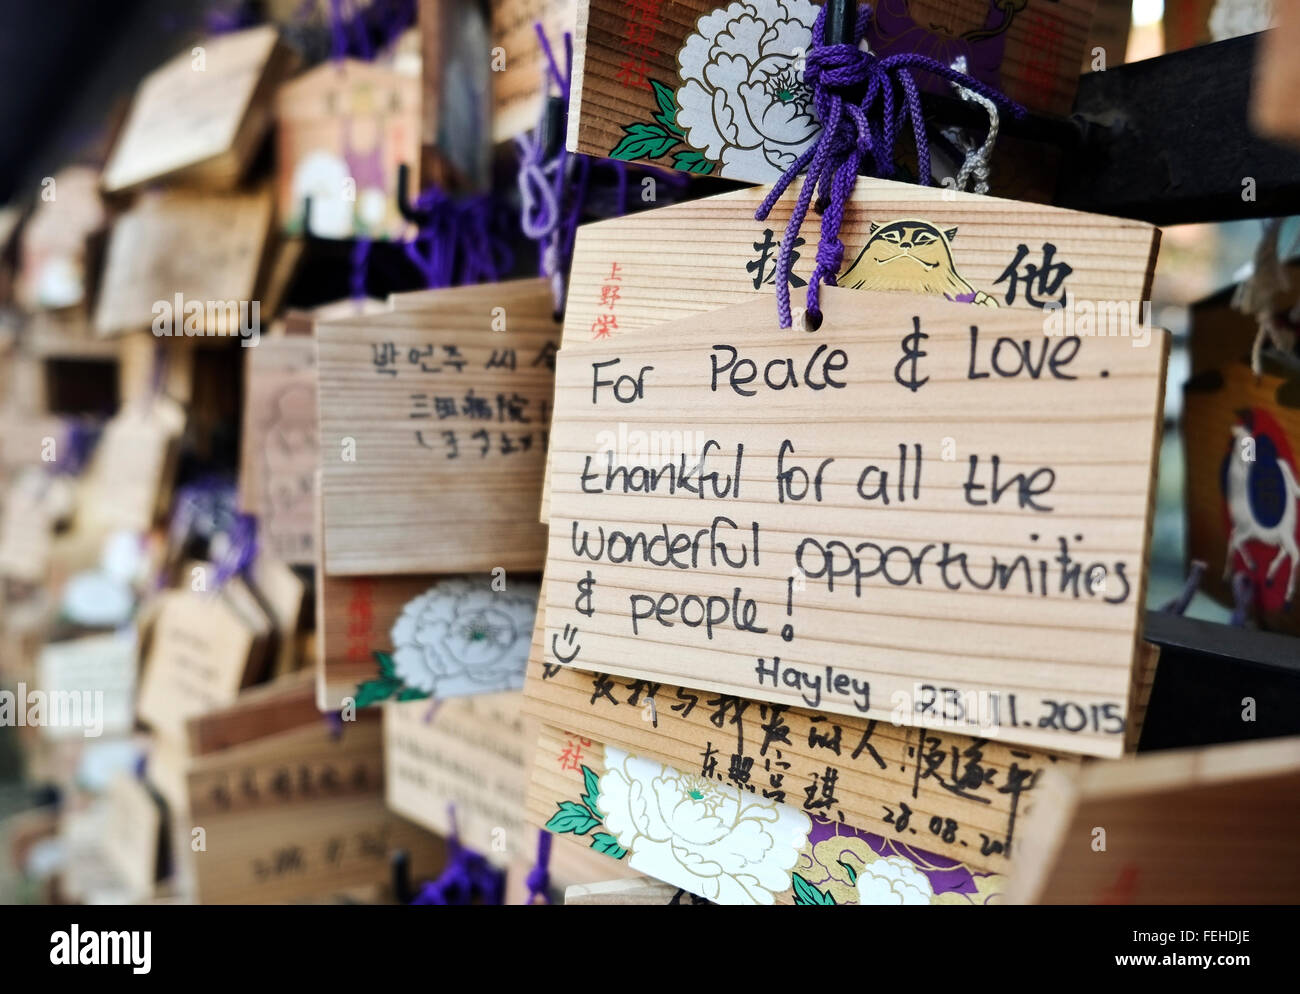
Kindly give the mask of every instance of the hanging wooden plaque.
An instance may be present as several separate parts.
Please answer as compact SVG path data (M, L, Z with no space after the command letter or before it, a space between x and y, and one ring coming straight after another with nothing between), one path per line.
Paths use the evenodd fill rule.
M575 346L562 350L557 373L545 662L847 714L984 735L993 728L1009 741L1107 757L1122 754L1143 603L1155 460L1162 423L1166 332L1139 325L1120 338L1071 335L1033 311L978 308L932 299L825 289L821 330L778 332L770 302L761 300L666 325L620 344Z
M820 6L810 0L684 0L579 0L568 148L594 156L653 162L694 173L758 183L771 183L813 143L820 131L802 69ZM882 0L874 5L866 41L879 56L919 53L948 65L965 56L969 73L1032 110L1059 116L1070 112L1096 0L1035 0L1013 4L991 4L984 0ZM941 92L952 93L946 81L939 81Z
M235 702L240 689L257 679L264 655L266 630L254 627L225 594L167 591L154 622L142 674L138 709L140 720L174 741L184 737L187 719Z
M258 542L277 558L293 565L314 563L315 497L315 476L319 455L315 339L309 334L265 336L256 348L246 350L243 424L239 481L241 509L259 517Z
M323 238L397 238L407 226L396 205L397 166L404 164L416 171L411 187L417 190L420 143L420 84L418 76L387 65L349 59L327 62L282 86L276 97L277 133L277 196L280 226L291 236L303 234L307 199L311 199L311 235Z
M535 127L540 119L550 77L546 58L536 33L536 25L540 23L562 71L564 67L564 34L573 34L576 24L577 0L500 0L492 4L492 34L493 56L502 60L503 70L492 73L493 136L494 142L503 142Z
M882 180L860 178L846 207L840 236L847 249L838 284L848 288L916 293L1037 312L1060 305L1062 319L1085 335L1101 327L1119 332L1139 324L1149 296L1160 231L1147 223ZM747 189L580 227L577 237L566 306L563 342L612 342L660 323L763 296L770 301L777 276L777 255L795 198L791 192L781 199L765 223L752 218L767 191ZM796 243L790 284L793 302L801 304L816 252L817 230L814 218ZM544 490L541 518L547 520L549 485Z
M322 484L323 571L333 575L425 573L540 569L546 536L535 520L542 482L558 334L550 287L541 279L447 289L427 308L317 324Z
M260 335L261 306L255 298L274 209L269 193L203 194L181 191L170 191L142 196L113 226L94 323L100 336L149 329L160 340L224 335L254 344Z
M933 904L980 905L998 902L1006 878L971 868L960 860L942 857L910 842L884 838L845 822L825 820L764 794L713 781L619 748L544 725L539 736L528 800L529 819L563 838L571 837L633 870L721 904Z
M389 811L384 805L382 735L379 720L360 715L355 722L345 722L340 733L319 717L300 727L200 757L191 764L187 777L192 831L203 828L205 848L192 854L198 898L202 903L284 903L328 896L356 887L384 884L391 879L392 853L405 849L415 879L433 877L446 863L446 847L427 832Z
M267 25L208 39L169 60L143 80L135 95L131 110L104 170L102 184L108 192L117 192L165 177L174 177L212 189L230 189L239 181L271 123L270 97L291 66L290 51L279 44L277 28Z

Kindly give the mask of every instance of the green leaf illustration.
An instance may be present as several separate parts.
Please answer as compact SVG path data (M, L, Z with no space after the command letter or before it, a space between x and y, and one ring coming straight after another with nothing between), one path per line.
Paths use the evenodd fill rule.
M556 833L571 833L577 835L584 835L593 828L601 824L599 819L592 817L591 813L582 805L573 801L562 801L557 806L559 810L550 818L545 827L549 830Z
M850 884L856 884L857 874L856 870L849 864L839 859L838 864L842 866L847 872L849 876L849 880Z
M420 700L430 698L429 692L411 687L405 687L397 696L398 701Z
M661 124L668 131L680 137L684 137L684 131L676 124L676 117L677 109L674 91L666 85L651 79L651 85L654 91L659 110L654 116L654 120Z
M645 158L655 158L665 155L679 143L679 139L657 124L634 123L624 126L625 136L611 152L610 156L615 159L630 160Z
M393 679L397 679L394 664L390 653L376 651L372 654L378 664L380 672L383 677Z
M698 151L691 150L677 152L674 157L674 168L700 175L708 175L712 173L715 163L707 159Z
M595 817L604 817L598 806L599 792L599 778L592 770L585 765L581 767L584 777L586 791L580 798Z
M618 844L617 838L607 832L598 832L593 836L591 846L595 850L619 860L623 859L627 854L628 850Z
M832 895L821 891L797 873L792 875L795 903L797 905L832 905L836 903Z
M394 678L383 678L375 680L371 680L358 684L355 696L356 707L364 707L388 699L401 690L403 685L401 680Z

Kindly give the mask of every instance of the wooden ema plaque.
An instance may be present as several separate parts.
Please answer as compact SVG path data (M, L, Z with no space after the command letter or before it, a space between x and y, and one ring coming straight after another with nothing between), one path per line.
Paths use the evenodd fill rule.
M204 40L202 44L180 53L146 77L139 86L123 128L104 170L102 184L108 192L120 192L167 176L214 189L230 189L239 181L271 123L270 98L274 88L290 67L291 55L279 42L276 27L262 26Z
M107 814L105 827L104 854L133 902L152 898L159 870L161 846L163 842L163 809L143 780L122 771L109 783L106 793Z
M167 191L144 195L113 225L95 316L96 331L102 335L149 329L162 339L213 335L240 336L249 341L255 317L260 330L261 305L255 299L274 208L269 193L201 194L184 191Z
M189 813L195 830L203 828L206 848L192 852L199 901L203 903L283 903L334 894L350 888L389 881L392 853L400 848L410 853L412 874L417 878L434 876L445 864L445 847L429 833L390 812L384 805L382 732L377 715L366 714L344 724L340 735L319 716L302 726L194 759L188 770Z
M1300 739L1284 738L1195 749L1157 752L1111 764L1089 764L1076 771L1051 771L1039 788L1044 792L1024 827L1024 843L1008 888L1008 900L1014 903L1175 905L1294 904L1300 901L1300 864L1294 857L1296 824L1300 823Z
M534 27L540 22L562 71L564 67L564 34L575 32L578 0L499 0L492 4L492 47L505 59L505 70L492 73L493 139L497 143L506 141L535 127L540 119L550 77L547 62Z
M319 454L315 340L311 334L264 335L258 346L245 351L245 388L239 481L240 508L259 517L258 543L278 559L291 564L314 564L315 476Z
M546 534L536 522L549 424L554 358L559 336L549 285L538 279L442 290L429 308L317 324L319 377L324 572L331 575L426 573L540 569Z
M1190 343L1191 376L1185 385L1181 429L1185 444L1185 499L1187 523L1187 557L1207 563L1200 587L1221 604L1233 605L1232 577L1244 573L1252 583L1251 615L1264 629L1300 633L1300 614L1293 609L1300 592L1300 427L1300 380L1294 371L1265 352L1259 377L1250 369L1249 352L1259 327L1255 318L1233 307L1234 286L1197 303L1191 309ZM1277 301L1279 313L1300 301L1300 293L1293 291ZM1292 286L1299 286L1300 264L1292 263L1284 270Z
M1136 326L1142 301L1148 300L1160 231L1146 223L883 180L859 178L845 211L840 237L847 248L839 285L850 288L927 294L1037 312L1051 305L1078 304L1062 314L1074 318L1083 333L1097 325L1099 315L1124 316ZM765 223L752 218L766 191L756 187L580 227L577 235L567 300L563 342L613 342L654 325L763 296L771 307L779 247L795 199L792 192L783 197ZM791 288L792 302L801 304L817 247L817 222L813 217L796 243ZM550 485L544 488L541 518L546 521Z
M527 758L537 729L526 726L520 711L521 696L516 692L433 701L392 702L384 705L385 775L388 807L444 837L453 829L448 806L454 806L457 832L463 842L502 868L531 857L536 849L536 834L523 822L527 775Z
M97 254L91 251L90 239L98 234L108 221L108 214L101 199L98 171L91 167L74 165L65 168L43 182L41 194L20 234L20 266L14 294L27 309L79 307L85 305L88 274L98 262Z
M810 0L676 0L579 0L568 148L594 156L651 162L692 172L756 183L771 183L815 141L819 128L802 68L820 6ZM1070 112L1096 0L991 4L984 0L884 0L872 5L872 22L865 41L880 56L919 52L947 65L964 55L971 75L995 87L1033 111L1062 117ZM951 95L950 85L917 72L918 84Z
M542 725L528 798L528 818L564 839L571 838L631 869L721 904L932 904L980 905L998 902L1005 880L1001 874L984 872L897 838L885 838L848 823L816 817L765 792L736 788L575 733Z
M106 424L87 469L78 518L80 523L106 532L115 529L128 529L141 532L148 531L169 505L187 412L169 396L146 397L123 406Z
M138 713L140 720L165 736L176 739L184 735L186 719L235 702L240 690L256 680L263 657L265 632L253 627L225 592L216 594L171 590L163 594L149 639L140 686Z
M292 236L302 236L307 198L311 200L311 235L323 238L398 238L407 226L396 205L396 179L400 163L418 171L420 148L420 77L389 66L348 59L327 62L282 86L276 97L277 131L277 196L280 227Z
M1129 338L1058 335L1035 313L827 287L823 294L825 322L816 334L779 330L766 299L662 326L623 345L575 345L562 350L557 372L545 662L911 725L934 726L1057 750L1109 756L1122 754L1144 595L1155 459L1161 423L1167 334L1139 326Z

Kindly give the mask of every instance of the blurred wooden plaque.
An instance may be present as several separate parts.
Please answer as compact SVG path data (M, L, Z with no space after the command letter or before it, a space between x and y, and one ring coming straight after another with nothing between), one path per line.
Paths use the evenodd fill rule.
M505 59L506 71L492 73L493 138L496 143L506 141L535 127L540 120L550 78L546 57L537 36L536 25L540 23L559 65L564 70L564 35L575 32L578 0L503 0L492 4L492 46Z
M365 885L382 886L391 879L392 853L405 849L415 879L434 877L445 865L446 847L427 832L391 812L384 806L382 733L377 716L359 716L336 732L320 717L291 730L265 736L195 759L189 770L190 817L195 828L204 830L202 850L189 843L201 903L270 904L322 898Z
M311 334L265 336L256 348L246 350L243 423L239 484L240 508L259 517L258 542L275 557L290 564L314 563L315 497L315 474L319 457L315 340Z
M349 59L322 64L281 87L276 98L277 128L277 197L280 227L293 236L303 234L306 201L311 200L311 235L323 238L397 238L408 225L398 211L396 200L397 167L403 163L418 171L411 188L417 189L420 146L420 83L417 76L387 65Z
M540 569L546 535L536 522L549 424L555 350L559 337L549 285L538 279L442 290L428 308L317 324L321 425L323 563L326 574L387 574Z
M261 307L255 297L271 225L273 207L270 193L202 194L184 191L169 191L144 195L113 225L95 317L96 332L102 335L149 329L161 340L222 335L252 340L246 329L256 324L260 335Z
M262 26L208 39L171 59L144 79L137 90L126 122L103 172L103 187L113 193L166 177L174 177L213 189L229 189L239 181L271 123L270 98L274 87L290 68L291 55L279 42L275 26Z
M1300 901L1300 863L1293 858L1296 827L1300 824L1300 739L1285 738L1196 749L1161 751L1114 763L1090 764L1073 771L1051 771L1042 784L1039 803L1024 825L1024 841L1007 894L1010 903L1059 904L1210 905L1293 905Z

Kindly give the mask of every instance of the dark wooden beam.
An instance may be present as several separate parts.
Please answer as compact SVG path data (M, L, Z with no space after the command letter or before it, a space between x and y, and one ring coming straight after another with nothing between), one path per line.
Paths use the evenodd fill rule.
M1248 35L1082 76L1072 117L1083 128L1082 141L1067 153L1054 202L1061 206L1167 224L1300 214L1300 149L1266 140L1250 130L1249 98L1259 35ZM1247 199L1247 179L1252 179L1254 199Z

